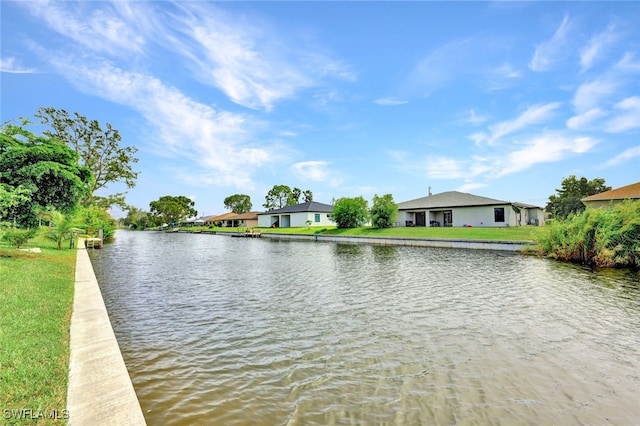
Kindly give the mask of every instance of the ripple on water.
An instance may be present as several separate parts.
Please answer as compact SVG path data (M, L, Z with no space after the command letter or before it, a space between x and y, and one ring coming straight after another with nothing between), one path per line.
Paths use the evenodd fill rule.
M121 349L149 424L426 424L565 424L588 423L634 424L640 416L636 401L640 388L640 377L636 370L640 357L640 293L637 276L623 272L592 273L581 268L539 259L494 252L239 239L217 236L118 231L116 243L90 253Z

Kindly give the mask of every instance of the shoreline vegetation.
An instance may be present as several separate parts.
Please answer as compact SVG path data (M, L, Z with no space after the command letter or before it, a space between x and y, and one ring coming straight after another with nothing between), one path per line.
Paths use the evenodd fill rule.
M68 379L70 337L69 333L73 302L75 275L76 249L57 250L57 243L45 238L41 232L20 250L18 250L0 241L0 295L2 299L0 306L0 406L4 410L11 410L2 415L11 415L10 424L60 424L60 419L65 416ZM39 253L26 250L40 248Z

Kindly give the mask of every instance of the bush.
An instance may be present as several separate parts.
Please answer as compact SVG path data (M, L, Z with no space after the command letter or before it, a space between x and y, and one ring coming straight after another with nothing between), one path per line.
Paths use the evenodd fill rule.
M344 197L337 200L333 208L332 219L336 224L338 228L353 228L362 226L363 224L367 222L368 216L367 202L364 198L360 196L361 197L349 198Z
M398 209L391 194L388 194L381 197L374 195L373 203L371 211L372 226L376 228L390 228L396 220L398 213Z
M5 230L2 236L2 240L6 241L10 245L18 249L25 244L31 239L35 237L37 232L37 228L26 229L10 228Z

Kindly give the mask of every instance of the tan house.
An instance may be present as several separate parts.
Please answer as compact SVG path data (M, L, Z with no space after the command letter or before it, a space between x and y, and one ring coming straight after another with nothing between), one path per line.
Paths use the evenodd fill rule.
M232 212L228 212L220 215L210 216L209 216L205 218L205 225L210 226L226 226L222 224L227 220L227 219L236 215L238 214Z
M499 227L533 225L539 226L544 225L544 212L541 207L522 203L494 199L456 191L449 191L399 203L398 204L398 226L435 227L439 226L450 227Z
M258 227L258 213L260 213L256 211L252 211L254 212L249 212L236 215L227 219L228 220L234 223L232 226L248 227Z
M210 216L204 219L207 226L234 227L258 227L258 211L239 214L230 212L215 216Z
M640 182L617 188L581 199L582 203L587 207L598 208L606 207L610 205L615 204L628 199L636 200L640 200Z

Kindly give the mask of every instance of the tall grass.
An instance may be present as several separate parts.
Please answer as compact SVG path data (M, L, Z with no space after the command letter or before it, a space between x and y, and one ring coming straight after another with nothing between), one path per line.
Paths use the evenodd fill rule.
M574 215L563 221L557 221L547 227L548 232L540 237L538 246L541 254L561 260L571 261L598 267L625 267L640 268L640 202L627 200L621 203L602 209L587 208L582 214Z

